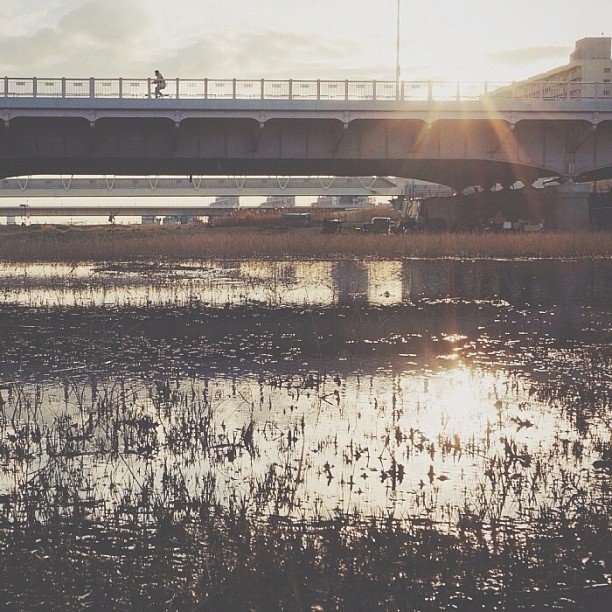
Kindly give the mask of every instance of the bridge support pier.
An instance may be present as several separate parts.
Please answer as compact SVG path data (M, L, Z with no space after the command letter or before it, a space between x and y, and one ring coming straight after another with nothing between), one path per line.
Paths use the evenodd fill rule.
M546 223L547 229L568 230L583 230L589 228L589 189L587 185L574 183L571 180L550 191L546 198L545 205L547 216Z

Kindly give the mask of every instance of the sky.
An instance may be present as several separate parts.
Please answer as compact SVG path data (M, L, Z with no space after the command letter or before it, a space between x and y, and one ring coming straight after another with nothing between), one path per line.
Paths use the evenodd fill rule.
M263 79L360 79L395 80L398 0L0 0L0 76L19 77L120 78L146 78L159 68L166 78ZM400 0L400 67L402 80L445 80L505 82L519 80L567 63L576 40L588 36L612 36L612 1L606 0Z

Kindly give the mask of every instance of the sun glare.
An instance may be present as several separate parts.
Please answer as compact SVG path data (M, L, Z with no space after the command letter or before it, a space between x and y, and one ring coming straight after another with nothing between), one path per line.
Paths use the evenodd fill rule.
M483 396L483 390L490 388L492 381L483 379L490 376L482 372L478 373L479 379L475 380L475 373L459 362L455 366L441 372L436 377L433 385L430 385L428 403L428 420L432 427L430 434L456 435L462 438L474 436L478 437L485 430L490 406Z

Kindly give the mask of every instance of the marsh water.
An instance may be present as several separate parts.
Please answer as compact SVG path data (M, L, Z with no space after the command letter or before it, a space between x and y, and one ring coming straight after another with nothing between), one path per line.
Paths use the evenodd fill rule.
M11 609L343 609L593 609L611 594L610 545L612 261L576 260L231 261L100 265L0 264L0 604Z

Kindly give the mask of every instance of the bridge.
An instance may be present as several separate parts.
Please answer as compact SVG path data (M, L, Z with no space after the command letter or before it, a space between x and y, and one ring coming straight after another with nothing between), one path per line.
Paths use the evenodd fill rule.
M403 194L407 184L406 180L383 177L154 177L70 177L20 177L0 179L0 215L9 218L52 217L109 217L128 216L132 217L195 216L217 217L231 214L235 207L229 204L190 202L191 198L241 196L314 196L320 194L331 196L395 196ZM413 180L408 188L424 193L429 188L433 194L446 193L441 185L415 184ZM94 197L112 201L101 203L73 203L69 200ZM18 204L5 204L2 198L19 198ZM41 204L35 200L54 198L58 203ZM242 206L241 210L259 208L252 206ZM129 198L129 204L121 199ZM336 210L344 207L334 206ZM130 198L142 198L137 201Z
M558 82L486 83L266 80L170 80L163 99L154 99L151 79L104 79L36 78L22 79L0 78L0 177L32 175L114 175L359 176L391 176L408 177L451 186L458 190L474 185L510 185L519 180L528 185L538 178L556 176L583 181L612 177L612 88L610 83Z
M327 200L309 203L320 208L337 210L355 207L345 200L331 200L334 196L391 197L407 194L411 197L422 197L438 195L451 196L451 190L444 186L392 177L195 177L118 177L114 176L90 177L20 177L0 179L0 216L24 219L32 217L119 217L206 216L210 217L227 215L237 208L253 210L258 208L281 207L281 203L274 203L275 197L284 199L288 196L329 196ZM272 201L260 205L223 203L218 200L241 196L250 197L257 196L272 197ZM212 204L189 201L204 197L218 197ZM91 203L92 198L107 200L103 203ZM69 202L76 199L84 200L78 203ZM18 199L12 204L7 198ZM39 200L48 202L41 204Z
M450 192L439 186L389 177L252 177L248 176L222 177L195 176L187 177L162 177L156 176L124 178L115 176L91 177L71 177L20 177L0 179L0 197L36 198L41 197L79 198L90 197L143 197L147 198L233 196L314 196L318 195L341 196L395 196L403 194L407 187L418 193L429 193Z

